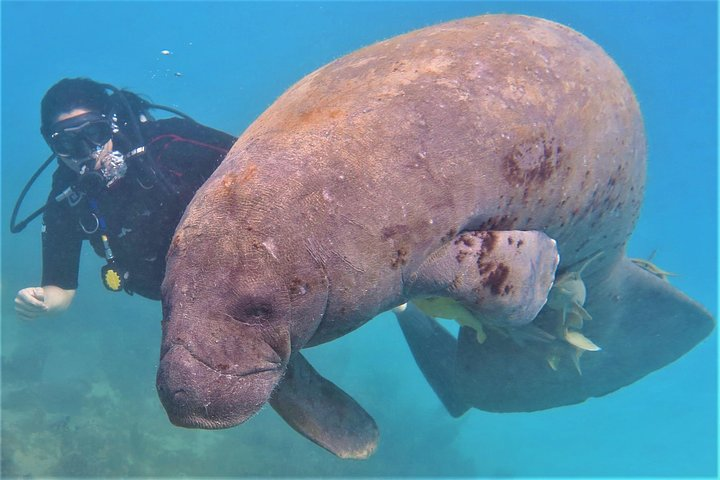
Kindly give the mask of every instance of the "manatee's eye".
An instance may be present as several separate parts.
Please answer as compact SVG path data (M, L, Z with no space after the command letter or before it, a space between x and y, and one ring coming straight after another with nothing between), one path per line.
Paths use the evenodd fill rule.
M262 303L245 306L245 316L255 319L262 320L266 319L270 317L272 313L272 309L270 305Z
M232 317L241 322L253 324L258 323L263 323L269 320L273 315L274 311L272 303L263 298L253 296L242 298L236 303Z

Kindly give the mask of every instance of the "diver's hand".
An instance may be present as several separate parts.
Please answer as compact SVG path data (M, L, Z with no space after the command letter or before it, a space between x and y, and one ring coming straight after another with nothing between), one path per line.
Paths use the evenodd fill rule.
M39 316L47 314L48 310L48 306L44 303L45 297L44 289L41 287L29 287L19 291L15 299L15 310L19 317L27 320L36 318Z
M26 320L34 319L38 317L60 312L66 310L69 306L75 294L75 290L66 290L59 287L50 285L43 287L30 287L20 290L15 299L15 310L19 317Z

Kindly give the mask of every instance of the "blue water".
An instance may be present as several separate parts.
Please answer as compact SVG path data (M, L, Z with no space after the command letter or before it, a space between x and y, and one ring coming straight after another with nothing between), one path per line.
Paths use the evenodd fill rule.
M673 364L616 393L578 405L530 414L493 414L474 410L457 420L446 413L418 371L394 319L386 313L350 335L306 352L317 369L356 398L375 418L382 433L377 453L367 461L341 461L293 432L269 407L244 425L224 431L185 430L170 425L153 386L160 342L160 304L105 291L98 280L99 259L86 247L82 258L80 288L72 309L59 317L26 323L14 317L12 302L17 289L38 284L41 267L39 221L17 236L8 233L11 208L25 181L49 153L39 134L39 102L46 89L63 76L86 76L149 95L153 101L178 107L204 123L239 135L278 95L304 75L342 55L379 40L442 21L491 12L516 12L540 16L567 24L595 40L616 60L633 85L645 117L649 146L648 185L642 213L628 250L630 256L646 257L655 252L654 262L678 275L671 282L717 315L717 14L715 3L469 3L280 3L102 2L52 3L2 1L2 475L39 477L196 476L480 476L484 477L611 476L714 476L717 472L717 333ZM41 205L50 185L46 174L28 196L24 212Z

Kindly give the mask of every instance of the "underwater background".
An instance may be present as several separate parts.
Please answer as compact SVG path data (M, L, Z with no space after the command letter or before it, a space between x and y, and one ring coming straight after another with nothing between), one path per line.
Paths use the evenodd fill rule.
M14 315L13 298L20 288L38 285L41 269L39 219L18 235L10 235L8 224L14 202L28 178L50 153L39 133L39 103L45 91L60 78L84 76L148 95L155 102L179 108L204 124L238 135L290 85L322 65L368 44L432 24L485 13L522 13L552 19L576 29L602 46L624 71L635 90L645 118L649 148L647 191L641 215L627 250L630 257L652 258L661 268L679 274L670 281L717 316L717 7L715 2L246 2L2 2L2 477L362 476L585 477L715 477L717 473L717 332L676 362L617 392L576 405L536 413L498 414L472 410L458 420L448 415L418 370L393 315L385 313L344 338L304 351L317 370L353 396L376 419L382 436L376 453L366 461L341 460L297 434L269 407L243 425L220 431L186 430L170 424L153 385L159 356L161 304L104 290L99 280L100 259L86 246L83 250L78 294L70 311L56 317L23 322ZM21 218L45 202L51 175L47 171L31 190L20 213Z

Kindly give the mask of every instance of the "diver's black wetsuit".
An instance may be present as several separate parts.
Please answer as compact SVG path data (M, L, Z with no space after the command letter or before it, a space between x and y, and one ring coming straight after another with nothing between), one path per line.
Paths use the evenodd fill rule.
M97 254L104 257L103 245L100 237L103 219L112 252L119 264L129 272L128 290L151 299L160 299L160 286L164 275L165 259L173 233L185 209L195 192L219 165L235 141L235 137L184 119L174 118L140 124L146 148L155 160L156 170L180 192L168 197L157 184L147 190L137 180L137 164L129 159L127 175L93 198L86 194L74 207L66 199L58 202L54 199L77 180L77 174L61 163L53 176L53 183L43 221L43 264L42 285L54 285L67 290L77 289L80 252L83 239L89 239ZM101 226L92 234L85 233L81 227L80 220L88 231L98 224L93 217L93 200Z

